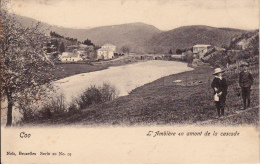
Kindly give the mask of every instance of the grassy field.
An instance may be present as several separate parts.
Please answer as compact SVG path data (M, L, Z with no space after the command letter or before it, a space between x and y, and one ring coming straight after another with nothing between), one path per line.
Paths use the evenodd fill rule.
M102 70L107 68L111 66L118 66L127 64L135 62L137 62L139 61L133 58L135 57L125 56L124 57L120 57L116 59L107 61L102 61L89 63L83 64L74 64L70 63L56 64L54 69L52 72L53 76L54 74L55 80L56 80L71 76L76 74L92 72Z
M211 67L206 65L195 69L195 70L165 77L162 78L135 89L128 96L120 97L112 101L101 104L96 104L73 115L58 118L60 119L40 121L35 122L36 125L40 123L50 125L60 124L99 125L115 125L124 126L147 125L164 125L197 124L203 121L212 120L206 124L237 125L258 125L259 115L259 109L257 107L252 110L237 114L236 113L242 106L242 102L241 97L237 97L234 89L237 85L237 73L232 74L229 73L226 78L229 84L225 113L226 117L220 120L216 120L214 119L217 114L214 102L213 101L213 92L210 86L213 77L212 73L214 69ZM259 106L259 77L258 72L253 75L255 80L251 95L252 106ZM181 83L172 83L176 80L181 80Z
M109 66L103 65L99 65L81 64L58 64L54 66L56 67L55 68L52 72L53 76L54 74L55 80L56 80L71 76L76 74L92 72L97 71L104 69L105 69Z

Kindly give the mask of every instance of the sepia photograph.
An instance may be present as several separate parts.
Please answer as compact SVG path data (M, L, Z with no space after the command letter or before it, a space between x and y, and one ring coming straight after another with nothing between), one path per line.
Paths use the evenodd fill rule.
M1 97L1 163L117 163L260 163L259 147L259 0L253 0L103 0L1 0L1 46L0 50L1 70L0 75Z

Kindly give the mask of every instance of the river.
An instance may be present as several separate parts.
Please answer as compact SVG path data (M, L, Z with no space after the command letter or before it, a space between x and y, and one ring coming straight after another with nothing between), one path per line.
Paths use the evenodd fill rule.
M132 64L125 65L123 66L111 67L107 69L99 71L87 73L84 73L72 76L57 81L53 84L58 88L58 92L64 93L67 101L70 101L72 97L76 97L82 93L84 89L91 86L91 85L100 86L104 83L107 83L115 87L118 92L119 92L119 96L123 96L128 95L129 92L136 88L145 84L153 81L162 77L186 71L192 70L192 68L188 67L186 63L172 61L153 60L145 62L140 62Z
M115 87L118 92L119 96L123 96L128 95L129 92L136 88L160 78L169 75L192 70L192 68L188 67L186 63L171 61L153 60L145 62L140 62L121 66L111 67L107 69L93 72L79 74L75 75L62 79L53 82L54 86L57 90L57 94L62 93L65 95L66 102L70 103L72 99L78 97L84 90L94 84L97 87L101 86L103 83L107 83ZM18 121L21 116L16 108L13 111L13 118L14 122ZM2 122L2 126L6 120L6 108L5 108L1 117L2 119L1 124ZM1 107L5 106L5 102Z

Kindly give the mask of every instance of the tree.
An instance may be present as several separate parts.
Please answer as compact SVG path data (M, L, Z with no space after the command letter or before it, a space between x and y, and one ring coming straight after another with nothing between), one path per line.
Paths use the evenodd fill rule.
M42 96L46 95L47 91L52 88L50 82L52 78L50 71L52 67L52 64L45 55L43 47L48 41L44 34L39 31L39 24L33 27L27 28L23 28L21 24L18 23L14 16L7 12L6 5L1 3L1 47L0 51L1 59L1 72L0 76L1 88L1 98L7 100L7 121L6 126L11 126L12 122L12 111L14 106L16 106L23 111L21 111L23 115L26 115L26 108L22 108L36 100L42 99Z
M176 49L176 54L182 54L182 50L178 49Z
M59 44L57 40L58 39L55 39L51 41L52 43L50 44L54 45L54 46L57 50L59 48Z
M65 46L63 42L62 42L59 47L59 49L60 53L66 52L65 51Z
M62 36L56 33L57 32L50 31L50 36L58 38L64 38L64 36Z
M125 45L121 47L121 51L124 53L130 54L129 53L131 49L131 47L126 45Z
M86 40L81 44L90 45L96 46L91 42L92 41L88 39Z
M188 64L189 67L192 63L194 58L193 54L190 50L186 52L184 52L184 59Z

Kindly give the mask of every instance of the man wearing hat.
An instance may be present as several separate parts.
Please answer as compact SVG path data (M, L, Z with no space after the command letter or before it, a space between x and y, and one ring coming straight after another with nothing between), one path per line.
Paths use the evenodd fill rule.
M243 63L239 66L242 67L242 71L239 74L239 86L240 86L242 91L242 95L244 106L244 110L248 107L250 107L250 95L251 87L253 83L253 77L251 73L250 73L248 69L249 65L250 64L243 62L245 63Z
M224 71L220 68L216 68L213 74L214 76L215 74L215 78L214 78L212 83L211 86L213 88L214 94L214 100L216 105L218 116L215 118L218 118L222 116L224 116L224 108L226 99L228 84L227 86L227 82L225 78L223 78L223 73Z

